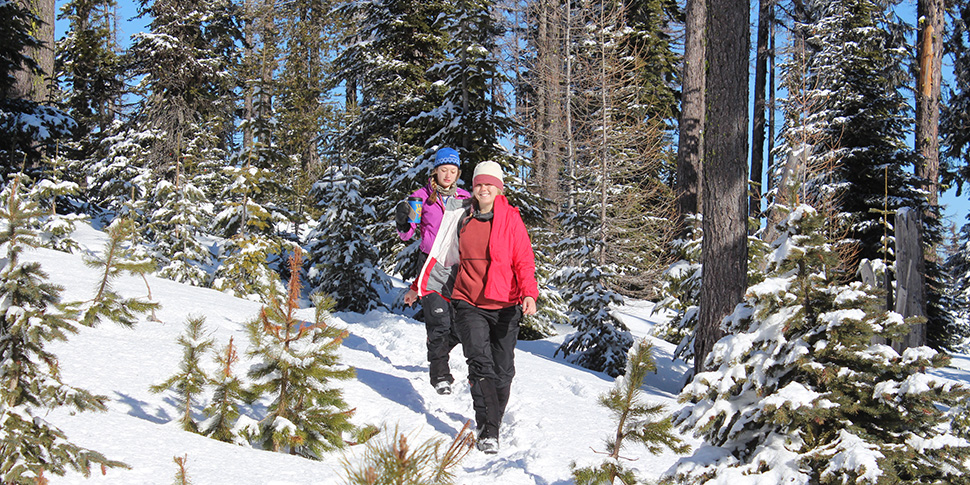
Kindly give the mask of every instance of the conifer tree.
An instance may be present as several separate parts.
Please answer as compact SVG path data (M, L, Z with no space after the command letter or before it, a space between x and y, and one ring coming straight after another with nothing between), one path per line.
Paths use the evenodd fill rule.
M209 217L207 200L202 190L190 183L174 184L164 180L159 180L152 195L153 202L157 207L151 214L151 233L155 249L163 263L158 272L159 276L195 286L205 286L209 281L208 269L212 264L210 251L199 239Z
M56 356L44 347L51 342L65 340L77 330L71 320L75 316L72 310L59 303L61 288L45 281L47 277L38 263L22 262L20 256L26 249L39 246L37 234L30 229L30 221L42 214L35 205L24 200L18 192L19 179L15 179L0 208L0 214L4 227L0 235L0 247L4 252L3 266L0 270L0 424L0 482L12 484L44 483L51 475L62 476L70 469L89 476L91 466L112 467L127 467L123 463L110 460L98 452L72 444L64 432L47 422L44 417L50 409L66 406L82 411L106 411L107 396L95 395L61 381Z
M74 252L80 249L79 244L72 237L78 222L86 222L89 218L86 214L77 213L59 214L58 207L62 205L74 210L80 210L77 198L81 192L79 184L65 179L66 159L58 153L50 161L50 169L41 179L31 185L29 197L37 202L41 207L46 208L47 214L40 219L40 230L45 247L66 252Z
M209 405L203 410L207 418L200 426L200 433L220 441L233 443L237 442L238 435L235 426L240 414L238 408L245 400L245 391L241 379L234 373L233 366L238 360L238 354L231 337L228 345L221 351L217 353L215 360L218 367L216 375L211 382L214 386L213 396Z
M289 190L281 183L282 171L289 163L281 147L277 146L271 127L273 123L269 118L270 107L264 106L263 97L256 97L253 103L255 115L242 123L242 129L252 134L252 140L241 151L231 166L223 168L229 180L222 198L222 211L215 217L214 228L229 241L220 248L219 265L214 274L213 288L231 293L241 298L256 300L270 293L270 287L275 286L278 291L283 291L283 284L271 265L286 245L277 234L276 227L288 219L280 207L281 200Z
M259 423L244 430L244 435L258 447L320 460L324 453L345 447L343 433L355 429L349 420L354 411L344 402L341 389L333 387L331 381L354 378L355 370L340 364L337 350L349 333L330 324L329 312L334 302L321 298L314 299L315 313L313 322L302 321L296 315L301 290L300 277L302 262L299 248L289 260L290 277L285 295L271 294L259 317L248 324L251 346L248 354L257 361L250 369L249 375L255 382L251 389L253 397L267 396L271 399L267 414Z
M621 454L625 441L637 443L646 447L650 453L657 454L666 448L678 453L685 453L689 448L673 432L673 425L670 417L666 416L665 407L658 404L650 405L643 402L643 393L641 389L647 374L657 370L652 354L652 345L640 338L631 348L627 357L627 366L623 376L617 378L612 389L600 397L600 404L610 410L616 421L617 426L615 435L607 440L605 453L607 457L601 465L578 468L573 462L572 471L575 484L582 485L614 484L618 479L621 484L633 484L639 482L633 470L625 467L622 460L630 460Z
M395 206L414 190L427 183L435 152L439 147L427 142L436 128L411 121L422 114L432 111L442 103L442 88L435 84L436 79L428 73L430 69L445 59L446 45L450 36L446 22L454 8L453 3L442 0L389 0L382 2L342 2L336 9L347 29L342 41L345 46L334 61L335 78L346 85L346 118L333 141L337 153L345 154L338 163L350 163L360 170L363 178L359 190L373 208L373 214L361 211L357 216L361 226L369 230L383 269L390 270L402 246L389 221ZM401 256L404 262L395 269L408 279L416 273L416 242ZM471 166L463 166L463 172L471 174Z
M383 306L380 295L390 289L390 277L379 267L379 259L372 231L367 223L374 220L375 208L362 194L363 175L357 167L348 163L330 166L314 187L317 204L322 213L316 227L308 237L307 251L311 254L307 276L312 286L311 293L333 296L336 310L362 313Z
M384 439L376 439L369 441L361 464L355 467L345 460L343 464L347 477L347 483L351 485L450 485L455 483L454 471L474 446L474 436L468 421L446 448L442 440L434 439L415 445L408 442L408 437L397 428L383 431Z
M112 283L119 275L126 274L143 276L155 270L155 263L150 259L136 256L132 248L132 239L136 233L136 228L132 219L117 219L107 228L108 240L101 256L88 256L84 259L86 266L101 271L101 279L98 283L95 296L90 300L82 304L80 323L93 327L106 318L127 327L131 327L137 322L138 314L150 312L154 315L154 311L160 307L159 303L143 300L139 298L124 298L113 290Z
M68 112L77 123L73 139L67 144L65 157L70 163L71 169L68 175L74 177L73 181L80 182L87 173L87 166L97 158L101 141L108 135L116 113L123 103L122 96L127 88L123 73L121 48L118 44L116 27L117 3L113 0L70 0L61 6L58 20L67 20L68 24L64 38L56 45L56 73L61 85L65 86L64 103Z
M882 297L861 282L843 282L838 269L842 263L834 245L826 239L825 217L804 204L788 212L768 260L768 275L762 283L750 287L745 300L725 321L727 335L713 347L707 362L709 371L698 374L680 395L686 405L675 414L675 423L706 441L691 457L683 458L667 471L669 479L689 483L730 476L775 483L955 483L966 471L965 457L970 443L949 430L950 411L969 395L970 390L927 371L945 366L950 358L927 347L909 348L901 355L888 345L873 343L876 335L891 339L905 333L909 324L898 314L884 310Z
M623 305L623 297L606 286L605 281L610 275L608 266L601 264L599 252L603 251L601 235L602 228L600 219L590 206L577 204L570 212L560 213L561 225L570 235L553 247L560 268L555 275L554 280L568 304L570 323L578 330L566 338L556 351L584 367L604 372L613 377L620 375L626 366L626 355L633 343L633 339L627 327L613 315L609 305Z
M198 432L199 428L192 416L193 407L201 401L200 395L204 390L205 386L210 382L210 378L202 367L202 358L211 348L214 342L210 339L204 326L205 317L198 316L187 318L185 333L179 336L178 342L183 348L183 355L178 372L163 382L150 387L151 392L160 393L169 390L173 390L178 394L183 413L180 419L183 429L187 431Z

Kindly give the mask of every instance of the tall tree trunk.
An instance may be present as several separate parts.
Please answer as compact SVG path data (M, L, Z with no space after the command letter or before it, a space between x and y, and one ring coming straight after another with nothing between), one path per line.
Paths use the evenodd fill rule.
M703 232L702 253L703 275L700 297L699 319L695 336L694 363L695 374L703 371L705 358L715 343L723 334L720 323L741 300L746 289L747 243L748 112L747 108L748 90L749 15L748 3L743 0L707 0L707 23L710 41L707 45L706 114L704 137L703 190Z
M54 70L54 32L56 15L55 0L15 0L41 19L42 23L31 29L31 34L43 44L35 49L29 49L28 55L35 60L42 73L39 77L30 72L22 70L16 72L15 77L17 81L14 90L14 96L23 99L29 99L36 102L48 104L52 101L49 87Z
M683 67L683 80L677 160L677 168L675 190L678 208L677 213L678 227L684 228L686 216L699 213L701 209L700 196L702 171L701 162L704 150L705 82L705 30L707 11L706 0L687 0L686 7L685 41Z
M917 5L918 30L917 37L917 55L919 62L916 89L916 124L915 147L919 157L915 170L916 175L925 179L929 202L933 206L938 206L939 186L939 126L942 50L942 42L944 22L944 0L918 0Z
M764 177L762 176L764 165L766 114L765 90L767 77L767 65L769 46L769 27L772 16L772 10L774 6L774 0L760 0L757 36L757 46L755 70L755 77L750 177L752 182L750 199L749 203L750 217L757 220L761 219L761 195L764 191Z

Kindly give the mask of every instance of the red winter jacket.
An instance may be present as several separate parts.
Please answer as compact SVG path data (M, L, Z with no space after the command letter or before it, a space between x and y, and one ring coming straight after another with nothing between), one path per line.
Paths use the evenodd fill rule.
M535 277L535 259L530 239L518 209L511 206L505 196L501 195L495 198L494 217L488 243L488 250L490 257L484 294L488 299L507 302L511 305L520 304L527 295L538 301L538 286ZM428 259L412 287L421 296L433 291L450 298L459 263L458 246L458 226L461 219L470 215L467 204L449 204Z

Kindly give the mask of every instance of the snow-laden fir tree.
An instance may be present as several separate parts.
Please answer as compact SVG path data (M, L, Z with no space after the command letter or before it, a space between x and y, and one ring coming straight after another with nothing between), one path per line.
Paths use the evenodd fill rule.
M355 374L354 369L340 364L338 349L349 332L332 325L329 312L333 307L333 301L320 297L314 299L315 313L313 322L300 320L296 314L300 296L301 252L299 248L291 257L289 267L291 275L287 286L288 294L271 294L258 317L247 325L251 345L248 354L255 361L247 375L255 381L250 390L253 396L268 398L267 415L259 422L244 429L243 433L256 447L320 460L326 452L345 447L344 433L355 430L349 419L353 413L343 398L342 391L332 381L352 379Z
M428 72L434 66L443 61L450 33L445 23L455 5L445 0L388 0L379 2L338 2L335 8L347 28L342 40L345 47L334 61L335 77L344 83L346 118L333 143L339 153L361 170L364 178L360 190L374 208L374 215L365 215L367 225L372 224L374 242L383 268L390 270L402 246L391 223L394 207L409 194L427 182L437 146L429 142L430 134L438 127L430 128L422 123L411 123L412 119L441 105L442 89ZM405 263L395 270L408 280L416 274L416 245L404 257ZM471 168L461 167L470 174Z
M253 104L256 117L241 123L241 129L252 134L252 138L234 159L232 165L223 169L229 181L220 199L221 210L215 217L214 228L227 242L220 248L219 265L214 274L213 288L231 293L238 297L258 301L262 295L268 295L273 285L279 292L283 291L283 284L272 265L283 251L285 243L277 234L277 225L287 220L276 204L288 190L281 182L281 169L289 163L281 148L275 144L270 120L265 118L269 108L264 106L262 97L257 96Z
M666 472L668 481L684 483L755 481L763 483L821 484L838 483L964 483L970 443L951 432L949 411L970 395L965 387L928 371L945 366L950 358L927 347L909 348L900 355L890 346L874 342L875 336L891 339L905 333L910 323L894 312L884 311L884 300L877 291L858 282L844 282L838 269L842 263L832 243L826 239L825 217L809 206L801 204L786 214L768 260L766 280L749 288L744 302L722 322L728 335L715 344L704 367L712 370L696 375L680 395L684 406L674 414L675 424L705 440L692 456L681 459Z
M958 237L956 249L946 260L946 266L949 277L952 283L949 288L948 296L952 299L956 322L963 328L959 333L965 337L961 347L966 349L970 342L970 224L966 224L961 230Z
M165 380L150 387L150 392L159 393L171 390L176 392L182 413L180 420L183 429L187 431L198 432L199 428L192 415L194 407L202 401L201 395L210 381L210 377L202 366L202 359L214 344L205 327L205 317L199 316L190 316L186 321L185 332L179 336L178 341L183 350L178 372Z
M667 268L663 275L660 292L663 298L653 311L671 311L674 316L654 329L655 335L677 345L673 356L690 363L694 355L694 340L702 279L701 251L702 241L701 215L692 215L687 219L691 226L682 239L675 240L672 246L675 261ZM757 284L763 279L764 267L764 257L770 250L769 245L761 238L761 234L755 234L748 237L748 284ZM749 220L753 226L757 221Z
M112 467L126 467L123 463L110 460L98 452L78 446L69 441L65 433L48 422L45 417L51 409L66 406L81 411L105 411L108 397L94 394L61 381L57 357L44 347L51 342L65 340L76 331L73 311L59 303L61 288L46 281L47 276L38 263L21 261L22 252L40 245L39 237L30 227L30 221L42 215L37 206L23 199L18 192L19 179L15 179L0 206L3 229L0 233L0 250L3 254L0 276L0 424L0 481L9 484L27 484L44 483L53 476L63 476L67 470L75 470L89 477L91 466Z
M357 167L347 162L329 167L322 178L315 184L313 192L322 213L316 227L308 236L307 249L309 255L307 277L311 286L311 294L331 295L337 310L363 313L383 306L380 295L390 289L390 277L380 268L373 227L367 223L376 219L373 205L361 193L363 175Z
M623 447L630 442L644 446L652 454L657 454L666 449L682 454L690 450L673 431L673 425L664 405L645 403L642 388L646 375L657 371L652 355L652 345L641 338L631 348L627 356L627 365L623 376L617 378L612 389L600 397L600 404L610 410L616 422L615 434L606 441L606 459L597 466L577 467L576 463L572 463L572 474L576 485L601 485L618 483L625 484L639 483L635 469L624 465L624 461L634 461L624 456Z
M215 361L218 367L215 374L211 379L211 383L214 387L212 399L203 411L207 418L199 426L200 433L217 440L232 443L237 443L240 437L236 425L240 415L239 408L247 398L243 382L235 372L233 367L238 361L238 352L231 337L228 345L216 354Z
M74 212L63 214L58 213L58 208L63 207L70 211L77 211L81 209L78 198L81 194L80 186L76 183L65 179L66 160L62 156L58 155L50 159L50 169L35 183L31 184L29 198L37 202L41 208L45 208L46 215L40 219L40 225L39 229L45 247L66 252L75 252L81 248L72 236L78 223L88 221L89 217L83 213Z
M559 269L553 277L553 282L560 290L568 306L570 323L577 331L567 336L555 353L561 353L572 361L586 368L604 372L613 377L620 375L626 367L626 355L633 343L633 338L628 329L612 312L611 305L622 305L624 301L622 296L606 287L606 279L610 277L609 267L601 263L602 240L600 236L602 230L600 218L590 206L576 204L570 211L561 213L558 218L567 235L553 247Z
M147 301L137 297L124 298L113 289L112 282L123 274L142 276L152 273L155 269L154 260L135 254L133 239L137 232L134 221L119 217L107 229L108 239L101 255L89 255L84 258L85 265L99 271L101 277L96 288L95 295L91 300L81 303L80 311L81 315L80 322L88 326L94 326L106 319L131 328L138 320L139 314L150 312L154 313L160 306L157 302Z
M158 180L153 193L152 202L156 208L151 212L150 232L154 250L161 261L158 276L180 282L198 286L205 286L209 281L209 270L212 265L212 256L208 247L204 245L200 237L207 225L210 214L210 205L202 190L191 183L174 184L164 180Z

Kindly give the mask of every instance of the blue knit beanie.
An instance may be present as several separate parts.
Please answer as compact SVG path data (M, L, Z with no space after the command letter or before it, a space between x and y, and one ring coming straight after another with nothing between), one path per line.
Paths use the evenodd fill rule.
M445 147L438 150L435 157L434 168L447 164L453 165L460 168L460 160L458 152L454 149Z

